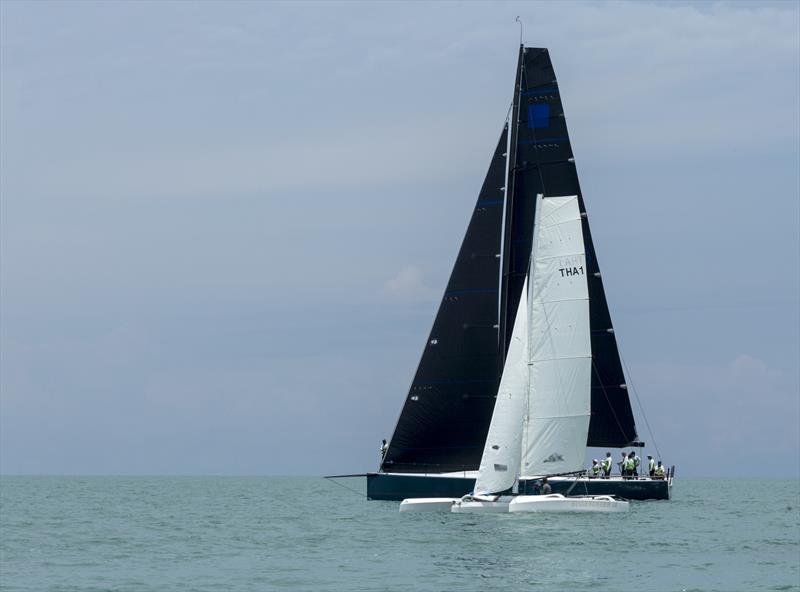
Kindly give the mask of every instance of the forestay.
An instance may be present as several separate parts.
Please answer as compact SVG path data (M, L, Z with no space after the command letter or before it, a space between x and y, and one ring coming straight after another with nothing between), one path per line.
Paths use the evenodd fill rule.
M528 356L530 388L524 422L522 448L522 474L527 475L554 474L582 470L591 410L591 346L586 266L581 217L577 196L546 197L537 196L532 258L529 316Z

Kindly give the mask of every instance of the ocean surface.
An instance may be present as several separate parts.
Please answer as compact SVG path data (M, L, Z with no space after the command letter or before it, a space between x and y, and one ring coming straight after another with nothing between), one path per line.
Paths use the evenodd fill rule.
M359 590L434 591L476 590L709 591L800 590L800 480L675 480L673 501L634 502L628 515L505 515L399 514L397 502L368 501L354 492L317 477L0 477L0 589L4 591L164 591ZM363 479L340 482L363 492Z

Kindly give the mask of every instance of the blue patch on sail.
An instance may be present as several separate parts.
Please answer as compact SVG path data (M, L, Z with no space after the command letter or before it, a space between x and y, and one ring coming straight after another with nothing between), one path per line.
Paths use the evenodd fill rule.
M550 109L550 104L530 104L528 108L528 127L532 129L546 128L549 127Z

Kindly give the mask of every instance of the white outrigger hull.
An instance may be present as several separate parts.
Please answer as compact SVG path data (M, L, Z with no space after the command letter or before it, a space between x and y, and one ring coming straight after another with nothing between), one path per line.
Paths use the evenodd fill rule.
M456 498L411 498L402 500L399 510L401 512L450 512L452 507L455 502L460 501Z
M509 496L503 496L493 500L487 499L463 498L457 501L452 505L451 512L454 513L509 513L509 505L513 497Z
M399 512L441 512L487 514L510 513L598 513L625 512L629 511L629 502L616 499L608 495L567 497L561 494L504 496L494 499L477 499L473 497L455 498L412 498L403 500L400 505Z
M550 494L533 496L524 495L515 497L509 504L509 513L540 512L581 513L596 512L627 512L629 508L629 502L615 499L611 496L604 495L596 496L586 496L566 497L561 494Z

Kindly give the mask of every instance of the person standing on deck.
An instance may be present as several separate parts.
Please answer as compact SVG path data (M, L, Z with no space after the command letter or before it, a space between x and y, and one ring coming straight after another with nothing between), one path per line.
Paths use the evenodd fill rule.
M627 454L623 451L621 454L621 461L616 464L618 464L621 476L627 476Z
M665 477L665 470L663 466L661 461L658 461L658 464L655 470L654 478L659 479L664 479Z
M633 462L632 475L634 476L638 476L638 470L640 463L640 458L637 456L635 451L632 451L630 455L630 459L631 458Z
M606 479L610 476L612 468L612 460L611 453L607 452L606 458L602 462L602 467L604 475L603 475Z
M388 449L388 445L386 439L383 439L380 448L380 461L382 462L385 456Z
M592 464L590 476L590 478L596 478L600 476L600 473L601 467L598 463L598 459L593 459Z
M543 495L547 495L552 493L552 489L546 477L544 477L542 481L541 494Z
M624 476L629 477L634 476L635 460L634 462L634 453L630 453L626 458L624 462Z
M655 471L655 462L652 456L648 454L648 472L651 479L654 475Z

